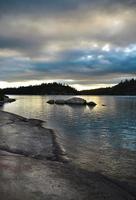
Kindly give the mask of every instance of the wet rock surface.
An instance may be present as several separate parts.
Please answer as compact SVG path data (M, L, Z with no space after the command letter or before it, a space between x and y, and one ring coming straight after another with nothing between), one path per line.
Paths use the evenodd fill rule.
M103 176L97 173L89 172L83 170L69 163L64 163L57 159L52 159L61 157L61 152L59 149L59 144L57 144L52 130L43 128L40 125L41 121L36 123L36 120L31 119L31 120L15 115L8 113L0 111L0 181L0 199L3 200L61 200L101 200L105 199L110 200L123 200L127 199L130 200L134 200L135 198L134 194L117 184ZM50 156L51 160L48 159Z

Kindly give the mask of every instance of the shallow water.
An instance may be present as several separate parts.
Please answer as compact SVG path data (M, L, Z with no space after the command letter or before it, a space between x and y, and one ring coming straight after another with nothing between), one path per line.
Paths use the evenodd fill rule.
M17 101L13 103L4 105L3 110L21 115L25 117L32 118L37 118L46 121L45 126L53 128L57 131L58 135L59 142L63 145L70 159L81 167L91 171L98 171L104 174L123 180L136 181L136 96L131 97L127 96L80 96L89 101L93 101L97 103L97 107L92 108L85 106L51 105L50 105L45 102L49 99L66 99L71 97L69 96L11 96L17 99Z

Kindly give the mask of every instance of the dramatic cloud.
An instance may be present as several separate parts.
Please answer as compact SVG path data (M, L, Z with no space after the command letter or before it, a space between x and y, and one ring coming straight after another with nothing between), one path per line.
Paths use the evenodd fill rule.
M102 85L106 85L114 84L122 79L134 77L136 74L136 0L98 0L94 1L88 0L58 0L54 1L44 0L31 0L27 1L15 0L0 0L0 68L1 72L0 77L0 87L6 86L11 83L15 85L34 83L38 81L57 81L66 82L79 88L86 87L96 87Z

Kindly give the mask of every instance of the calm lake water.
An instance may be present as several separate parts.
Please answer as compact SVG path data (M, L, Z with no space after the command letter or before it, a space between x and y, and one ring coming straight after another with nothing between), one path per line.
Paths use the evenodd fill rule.
M98 171L104 174L120 179L132 181L136 181L136 96L131 97L113 96L80 96L89 101L93 101L97 103L97 107L92 108L85 106L51 105L47 104L46 101L50 99L66 99L71 97L69 96L11 96L17 99L17 101L13 103L4 105L3 110L21 115L28 118L35 118L44 120L46 122L45 126L53 128L57 131L59 141L66 151L68 156L73 162L77 164L81 167L91 171ZM104 104L105 106L101 106Z

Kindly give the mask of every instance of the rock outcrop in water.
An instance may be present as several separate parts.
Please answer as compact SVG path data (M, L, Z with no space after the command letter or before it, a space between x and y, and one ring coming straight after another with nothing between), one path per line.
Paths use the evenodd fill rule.
M50 100L46 102L49 104L55 104L55 100Z
M16 99L10 98L7 96L3 96L3 97L0 101L0 106L1 106L5 103L11 103L17 100L14 100Z
M92 102L87 102L87 105L90 106L96 106L96 103L91 101Z
M12 98L7 97L9 96L4 96L4 103L10 103L16 101L16 99Z
M83 98L74 97L72 98L71 98L65 101L67 103L65 104L79 105L86 105L87 104L86 100L82 99Z
M55 100L55 104L58 104L62 105L66 103L65 100L61 99L57 99L59 100Z
M92 106L96 106L96 103L94 102L87 102L85 99L77 97L75 97L65 100L64 99L52 100L47 101L47 103L52 104L56 104L65 105L63 104L72 105L85 105Z

